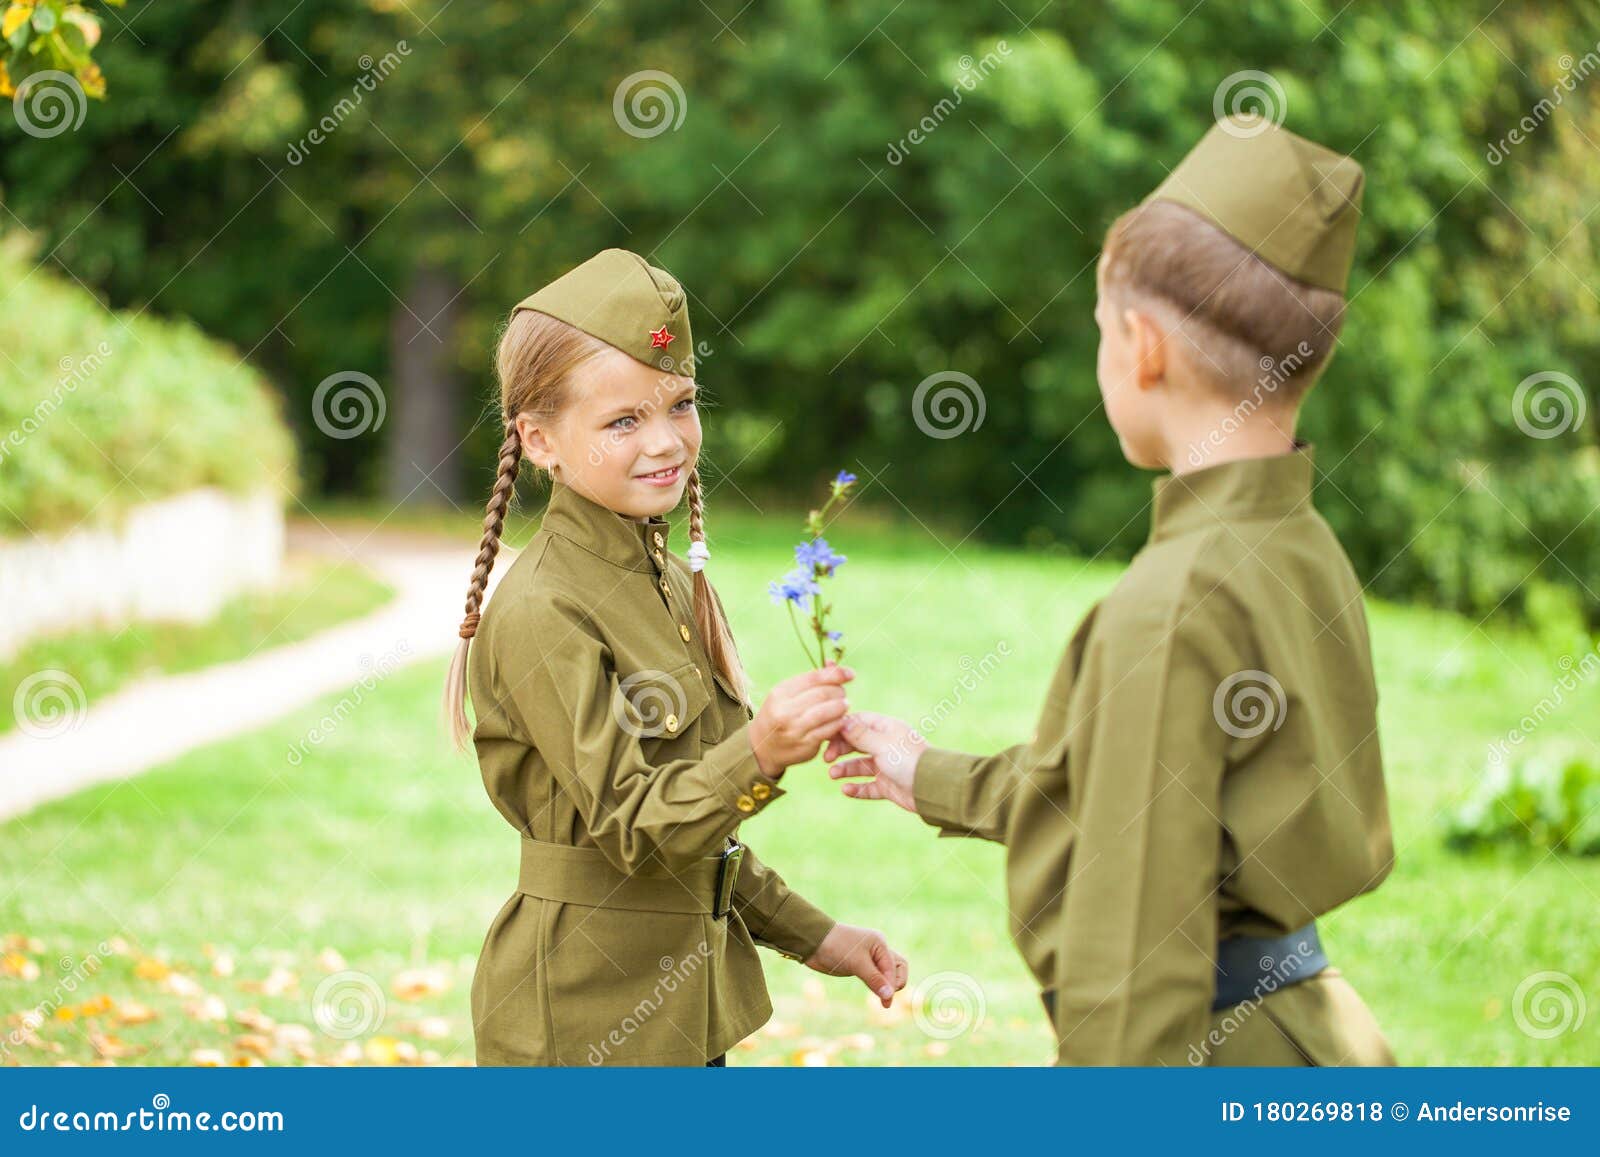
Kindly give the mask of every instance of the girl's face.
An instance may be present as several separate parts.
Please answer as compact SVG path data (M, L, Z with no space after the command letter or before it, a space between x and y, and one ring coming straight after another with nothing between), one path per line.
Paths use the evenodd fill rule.
M667 514L680 504L689 473L695 465L702 440L694 379L652 368L619 351L608 349L577 368L569 385L570 399L556 419L542 424L525 414L516 419L525 454L562 483L615 512L638 519Z

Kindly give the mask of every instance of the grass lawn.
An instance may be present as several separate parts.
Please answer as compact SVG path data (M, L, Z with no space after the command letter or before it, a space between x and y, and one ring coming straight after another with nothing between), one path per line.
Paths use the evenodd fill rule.
M228 1063L321 1061L471 1063L468 985L485 928L517 880L517 837L486 801L472 757L450 753L435 718L442 663L427 662L350 693L360 705L296 766L286 756L340 697L306 708L260 732L198 752L127 785L94 788L0 827L0 934L11 938L0 964L0 1062ZM1560 676L1559 656L1523 635L1443 614L1379 604L1371 608L1398 866L1385 886L1322 922L1330 954L1371 1004L1405 1064L1600 1064L1600 1015L1548 1039L1519 1029L1512 999L1525 977L1557 970L1600 999L1600 861L1505 850L1464 857L1443 848L1439 818L1481 777L1486 746L1513 728ZM877 1012L861 988L768 956L776 1019L730 1058L733 1064L1038 1064L1052 1044L1032 983L1007 939L1000 847L942 839L903 812L841 799L818 765L789 772L790 798L744 827L746 838L799 889L844 920L878 926L911 958L914 979L960 972L949 990L984 1007L978 1027L947 1040L925 1031L909 999ZM852 514L836 529L835 544L851 557L834 590L837 625L847 632L855 705L920 718L948 695L963 702L932 737L937 744L989 752L1030 735L1049 673L1080 614L1116 580L1118 565L963 545L955 555L923 528ZM713 522L716 578L759 686L802 666L786 614L766 601L765 582L785 569L798 518L732 516L720 511ZM1600 689L1586 686L1535 737L1589 741ZM971 692L959 688L965 667L1005 644L1010 654ZM471 518L459 520L464 583L476 541ZM318 990L340 994L320 1026L314 1011Z
M247 657L264 648L290 643L375 610L394 595L391 588L359 564L290 555L286 558L281 582L270 590L247 592L227 601L216 615L204 623L134 622L114 631L87 629L33 641L0 666L0 696L9 704L23 681L38 670L65 670L83 691L84 701L90 703L140 678L180 673ZM0 733L15 727L14 713L0 714Z

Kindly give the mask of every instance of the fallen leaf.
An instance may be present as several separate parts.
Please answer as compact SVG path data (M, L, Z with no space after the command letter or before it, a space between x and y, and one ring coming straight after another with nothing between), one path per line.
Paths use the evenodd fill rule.
M159 982L163 990L181 998L195 998L203 995L203 990L197 981L187 975L176 972L170 972Z
M273 1032L276 1022L256 1008L252 1008L234 1012L234 1020L245 1028L258 1032Z
M151 1007L138 1002L128 1001L118 1006L115 1019L118 1024L129 1025L144 1023L157 1019L158 1015Z
M234 1041L235 1049L264 1057L269 1056L274 1048L274 1043L271 1037L259 1033L241 1034Z
M100 1057L109 1058L137 1055L141 1050L129 1045L113 1034L105 1034L92 1030L87 1034L90 1043Z
M210 1048L199 1048L192 1051L189 1056L189 1063L194 1066L205 1067L220 1067L225 1063L222 1053L218 1050Z
M32 981L39 978L40 970L36 962L20 952L9 951L0 956L0 974L26 981Z
M184 1012L193 1019L211 1022L225 1021L228 1017L227 1006L220 996L206 995L185 1003Z
M402 1000L414 1001L442 993L448 990L450 983L448 974L442 968L419 968L406 970L396 974L391 983L392 992Z
M274 1034L276 1039L280 1044L291 1047L298 1048L309 1046L314 1036L308 1026L296 1023L286 1023L275 1026Z

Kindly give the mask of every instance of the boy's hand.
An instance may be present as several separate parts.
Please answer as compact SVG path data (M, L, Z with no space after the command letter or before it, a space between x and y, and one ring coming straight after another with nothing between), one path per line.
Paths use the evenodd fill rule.
M827 666L794 676L776 685L764 700L749 729L751 745L761 771L770 778L777 778L788 767L815 757L822 742L835 735L848 710L843 684L854 678L854 671L831 662Z
M905 987L908 976L908 965L906 959L889 947L881 933L871 929L837 923L829 932L813 955L804 962L806 966L822 973L835 976L856 976L877 996L885 1008L890 1007L894 993Z
M837 736L830 741L825 757L830 761L853 750L866 757L833 764L829 769L830 778L866 777L857 781L841 784L842 793L856 799L887 799L916 815L917 809L913 790L917 763L928 744L912 727L897 719L869 711L846 716Z

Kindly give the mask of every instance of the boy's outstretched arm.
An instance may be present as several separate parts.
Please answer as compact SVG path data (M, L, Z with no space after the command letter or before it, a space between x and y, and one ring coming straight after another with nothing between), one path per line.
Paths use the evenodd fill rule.
M1004 843L1010 800L1029 746L1022 743L995 755L984 757L930 747L912 727L897 718L861 711L846 717L840 736L830 743L824 757L830 761L852 751L863 756L830 766L830 778L849 780L841 785L842 792L853 799L889 799L940 830L940 836L972 836Z
M1245 625L1221 611L1221 599L1193 601L1151 600L1109 622L1079 679L1088 713L1074 723L1068 759L1075 769L1075 831L1056 948L1055 1021L1062 1065L1185 1065L1209 1028L1219 923L1218 888L1225 837L1220 792L1231 739L1215 712L1217 688L1247 664L1235 644L1247 636Z

